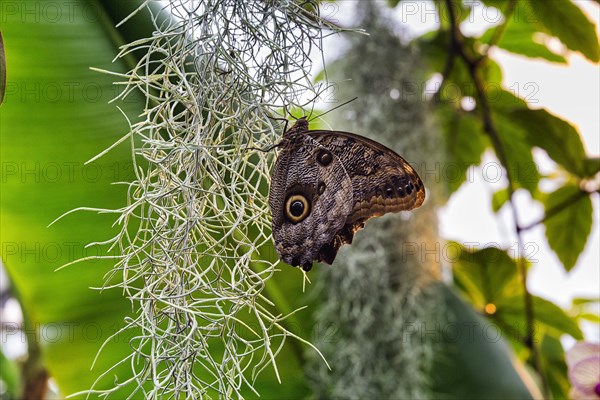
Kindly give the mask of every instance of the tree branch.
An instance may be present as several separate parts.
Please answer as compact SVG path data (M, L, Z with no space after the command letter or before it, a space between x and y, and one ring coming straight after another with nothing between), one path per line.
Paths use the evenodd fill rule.
M448 54L444 68L442 72L442 80L438 89L433 96L433 103L436 104L440 102L441 98L441 93L444 86L451 74L454 66L456 55L455 50L454 52L455 45L453 42L454 35L451 35L451 41L450 41Z
M438 103L441 99L441 92L447 80L451 74L455 63L456 53L458 48L462 48L462 43L457 39L462 36L460 30L456 31L458 26L457 24L451 21L451 25L453 32L451 32L448 54L442 73L442 81L438 89L433 96L433 102ZM512 15L517 4L517 0L510 0L510 1L503 13L504 17L504 22L497 26L490 40L484 53L480 57L472 61L477 65L484 62L489 57L489 50L497 44L503 35L507 25L509 17ZM451 14L453 19L454 10L448 10L449 14ZM450 2L446 2L449 8L451 9Z
M515 183L511 174L505 150L493 121L491 108L485 94L484 84L480 68L482 61L486 59L486 55L476 58L468 53L462 42L463 36L452 5L452 0L445 0L450 18L451 34L454 50L465 63L476 89L477 101L481 114L484 130L490 138L495 151L500 161L504 165L508 182L508 189L509 195L508 202L511 207L515 231L519 248L519 255L524 254L522 231L519 221L518 211L514 202ZM527 327L527 335L525 339L525 344L530 350L532 363L540 377L544 396L547 397L548 391L547 381L541 368L538 350L534 338L534 324L535 320L532 295L527 291L527 269L526 260L519 256L517 260L519 268L524 295L524 304ZM499 40L500 34L498 34L496 40Z

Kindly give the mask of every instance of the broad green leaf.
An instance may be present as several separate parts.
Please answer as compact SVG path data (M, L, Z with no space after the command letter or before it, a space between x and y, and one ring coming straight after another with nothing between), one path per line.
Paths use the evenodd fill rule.
M537 187L540 177L537 166L533 159L530 145L527 141L527 132L510 118L502 112L493 113L493 119L498 136L507 165L503 165L509 173L512 180L520 187L527 189L532 195L537 191ZM500 152L495 148L498 159L500 159ZM492 180L496 175L488 177Z
M533 58L542 58L551 62L566 63L567 61L563 56L552 52L543 44L535 42L535 34L539 31L537 24L527 21L526 15L520 18L513 15L509 17L500 40L496 44L497 46L512 53L518 54ZM488 44L496 31L496 27L488 29L479 40L483 43ZM522 3L516 7L523 7Z
M517 1L513 13L508 20L507 26L498 44L503 49L529 57L538 57L555 62L565 62L563 57L552 52L544 45L536 43L533 34L538 31L559 38L566 47L572 50L581 52L584 56L593 61L598 62L600 55L596 27L571 0L530 0L528 1ZM505 0L482 0L486 6L493 6L503 11L509 2ZM482 42L487 43L492 36L494 27L483 34Z
M450 46L450 35L448 31L444 30L438 30L429 32L416 39L416 43L421 50L423 55L431 70L436 71L442 71L445 65L447 59L449 46Z
M574 319L567 315L563 309L557 305L545 299L533 295L533 305L536 321L546 325L547 327L555 330L560 334L565 333L570 335L577 340L583 340L583 334L577 323ZM557 338L560 335L556 335Z
M566 63L566 58L551 51L543 44L535 42L534 35L539 31L535 23L526 20L527 17L517 18L514 15L509 18L502 35L496 45L501 48L510 52L532 58L541 58L553 62L562 63ZM479 40L485 44L489 43L497 28L493 27L486 31ZM522 7L522 3L516 7Z
M96 162L86 165L86 161L113 143L128 130L127 122L113 104L107 104L115 95L114 77L91 71L90 66L125 72L123 62L111 63L118 50L99 14L101 7L87 7L85 2L76 2L51 18L41 14L42 2L31 2L26 4L32 12L3 14L2 27L10 73L6 101L0 110L2 177L1 203L2 260L20 297L22 306L31 319L31 326L38 327L44 365L58 385L62 396L90 388L99 375L131 352L128 342L122 338L110 342L91 372L90 367L102 343L123 324L123 318L131 313L131 304L119 290L95 291L89 288L101 286L111 263L107 261L87 261L56 272L58 267L77 258L101 254L98 246L84 248L87 243L108 239L115 233L114 216L82 212L70 215L48 228L49 223L67 211L80 206L115 208L125 204L126 187L111 184L132 179L131 152L124 144ZM98 382L97 389L111 387L116 376L120 380L131 377L130 367L122 364L108 377ZM133 119L142 111L143 100L132 96L118 105ZM87 14L68 10L89 10ZM116 392L120 396L127 396L126 392Z
M584 176L587 177L591 177L595 175L599 172L600 172L600 157L595 157L591 158L586 158L584 161Z
M535 14L535 18L547 29L550 34L556 37L571 50L578 51L591 61L596 62L600 61L600 53L599 40L596 31L596 27L572 1L568 0L529 0Z
M479 164L483 153L488 142L481 129L481 123L473 114L453 110L449 107L439 107L437 111L442 125L444 129L446 146L448 157L448 162L444 169L444 176L447 180L451 192L456 191L466 179L468 170L471 166Z
M544 333L540 328L546 329L552 334L557 337L565 333L570 335L577 340L583 340L583 335L576 321L568 315L562 308L547 300L533 295L534 324L540 324L534 328L537 333ZM498 318L502 318L507 323L512 326L517 327L522 334L526 331L525 312L525 304L523 294L516 294L513 296L503 297L496 302ZM536 339L540 339L539 335L536 334Z
M585 163L586 156L583 144L580 136L576 129L569 123L551 114L547 111L543 109L534 110L530 109L520 109L511 111L509 115L515 123L522 127L527 134L526 137L531 146L536 146L545 150L552 159L561 165L570 172L580 177L585 177L587 174Z
M473 302L476 308L482 309L488 303L493 303L496 307L496 311L491 315L492 320L497 321L507 337L512 337L517 343L522 340L527 331L525 320L525 301L516 262L504 251L497 248L487 248L480 250L470 251L463 249L457 261L452 268L455 281L458 285ZM535 322L554 332L571 334L576 340L582 338L582 334L575 320L567 315L561 308L546 300L533 296ZM536 326L536 333L541 333Z
M526 131L515 125L513 121L506 117L507 113L516 110L527 109L527 103L520 97L518 91L514 93L509 90L494 88L494 90L487 89L487 98L492 111L493 122L502 147L503 153L509 165L504 165L505 170L508 169L511 178L518 187L525 188L533 195L537 192L537 185L540 179L537 167L533 159L530 147L526 140ZM508 190L497 192L492 199L492 207L496 213L508 199ZM500 178L494 168L490 166L488 179L495 180ZM500 150L494 149L499 159ZM503 171L506 179L506 171Z
M493 194L492 201L492 208L494 212L498 212L508 200L509 198L509 192L507 188L503 189L501 189L497 191Z
M489 247L479 250L471 251L463 248L457 261L453 266L453 275L455 280L465 290L467 295L473 300L473 304L478 308L482 309L487 303L494 303L499 299L504 296L504 292L509 288L508 292L512 292L514 287L518 288L517 264L505 251L495 247Z
M516 93L502 88L494 92L494 95L488 95L488 101L492 110L492 119L508 164L503 167L509 170L511 179L520 187L527 189L533 195L537 190L537 185L540 179L536 164L534 162L530 146L526 139L528 135L526 131L514 123L512 119L507 117L508 113L518 110L527 110L527 103ZM499 152L496 148L495 150L499 159Z
M527 108L526 98L525 100L519 96L523 95L527 96L530 92L525 88L526 92L524 92L517 87L507 90L497 85L489 85L486 89L486 97L490 106L494 110L501 110L505 112L510 110Z
M4 101L6 90L6 81L7 77L6 62L6 58L2 33L0 30L0 107Z
M549 217L544 222L546 229L546 237L551 248L556 254L567 271L570 271L575 265L579 256L584 248L591 230L593 219L593 209L590 197L586 195L582 195L578 187L567 184L549 195L546 200L544 205L547 214L551 210L555 210L559 207L563 207L560 211Z

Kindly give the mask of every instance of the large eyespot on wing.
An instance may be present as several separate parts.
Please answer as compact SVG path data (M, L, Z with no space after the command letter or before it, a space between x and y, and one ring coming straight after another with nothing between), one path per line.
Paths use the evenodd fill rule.
M276 250L282 260L289 264L309 269L312 262L319 259L318 255L321 248L332 241L336 234L344 225L348 216L352 210L352 183L339 158L308 136L304 136L291 147L282 149L273 171L269 199L273 220L273 236Z
M312 206L311 204L311 200L307 198L304 194L300 193L288 195L285 202L284 211L284 215L288 221L294 224L298 223L302 221L310 214Z
M354 202L352 211L347 222L351 224L356 223L363 223L370 218L382 215L389 212L395 212L413 209L420 206L425 198L425 188L421 179L409 163L392 150L374 141L352 133L336 131L309 131L306 133L339 157L352 181Z

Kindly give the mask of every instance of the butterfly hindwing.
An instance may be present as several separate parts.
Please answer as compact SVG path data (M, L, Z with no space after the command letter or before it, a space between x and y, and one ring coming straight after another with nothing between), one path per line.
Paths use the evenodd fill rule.
M269 202L273 218L273 234L276 250L282 260L289 264L309 270L314 260L333 262L334 255L328 255L329 245L336 233L342 229L348 216L352 210L352 183L339 158L310 137L303 135L297 137L292 146L283 146L274 168L269 196Z

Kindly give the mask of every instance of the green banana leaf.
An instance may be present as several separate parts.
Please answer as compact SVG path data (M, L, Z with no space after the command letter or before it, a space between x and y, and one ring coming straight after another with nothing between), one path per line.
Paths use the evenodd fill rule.
M116 43L102 22L106 18L101 7L92 7L95 3L81 2L69 3L73 8L53 2L57 9L49 9L46 2L12 2L16 9L5 9L2 26L6 50L7 68L6 102L0 109L2 176L1 207L2 259L26 315L24 327L28 330L29 346L41 348L42 362L56 381L62 396L89 389L100 374L130 353L127 341L115 339L102 354L91 371L92 362L101 344L123 325L123 318L131 312L131 305L118 290L102 292L89 289L103 285L103 275L110 269L111 261L86 261L55 272L57 268L78 258L103 254L99 246L85 247L88 243L108 239L116 231L111 226L115 219L115 215L84 212L71 214L49 227L50 223L62 214L77 207L117 208L125 203L125 187L111 184L132 177L130 149L124 144L96 162L86 165L86 161L114 142L128 131L127 121L110 101L115 95L113 78L90 70L94 67L125 71L123 62L111 63L116 53ZM112 386L113 376L128 377L129 366L123 365L95 386L101 389ZM119 105L132 118L141 112L142 98L136 98Z
M62 265L83 257L106 255L100 246L85 247L88 243L110 239L117 231L112 225L117 215L82 211L70 214L48 227L51 222L64 213L79 207L114 209L124 205L126 200L126 187L112 183L132 180L131 148L127 141L90 164L84 164L128 132L128 123L116 105L133 121L143 110L144 98L131 96L118 104L108 104L118 93L114 77L93 71L90 67L122 72L130 68L122 60L112 62L121 43L150 35L153 27L147 13L141 13L118 29L113 27L142 2L88 1L49 4L43 1L21 1L4 8L2 27L8 71L6 101L0 109L0 130L2 169L1 211L2 259L26 315L24 329L29 332L30 348L41 349L42 364L56 381L62 396L89 389L107 389L132 377L128 363L120 365L96 383L99 376L132 352L128 342L131 332L111 339L91 367L101 345L123 326L125 317L135 312L134 307L119 290L96 291L89 288L102 286L105 274L112 266L111 260L87 260L56 271ZM305 396L307 392L301 369L302 347L296 343L285 347L280 356L279 371L283 384L278 383L272 370L264 371L256 384L264 398ZM266 289L282 310L293 310L300 303L301 295L288 299L281 293L301 293L301 278L281 273L281 277ZM128 386L113 395L121 399L129 394L133 387ZM306 325L297 313L294 324ZM310 317L304 312L304 321Z

